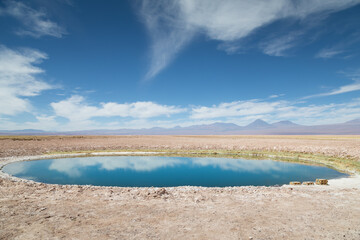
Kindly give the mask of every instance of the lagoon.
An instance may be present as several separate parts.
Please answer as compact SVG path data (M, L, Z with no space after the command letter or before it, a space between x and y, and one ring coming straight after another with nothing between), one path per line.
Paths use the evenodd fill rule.
M187 186L219 187L236 186L270 186L287 184L291 181L313 181L317 178L324 178L329 179L345 177L348 175L326 167L271 160L258 160L223 158L201 158L179 157L145 156L109 156L105 157L92 157L52 159L17 162L5 165L2 171L17 177L40 182L54 184L70 184L104 186L137 187L164 187Z

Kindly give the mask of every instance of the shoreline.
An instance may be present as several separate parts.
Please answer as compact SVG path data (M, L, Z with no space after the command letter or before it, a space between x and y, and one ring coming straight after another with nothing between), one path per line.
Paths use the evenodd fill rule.
M187 186L165 187L128 187L106 186L82 185L73 184L69 185L55 184L49 184L26 179L21 178L13 176L7 173L2 171L3 167L8 164L16 162L27 161L33 161L52 158L61 158L84 157L107 156L141 156L156 155L167 156L167 152L141 152L133 151L131 152L93 152L77 153L57 154L53 154L29 156L21 156L0 158L0 178L7 179L16 182L21 182L35 184L40 184L64 186L72 186L76 187L83 186L88 186L98 188L125 188L148 189L160 189L164 188L169 189L198 189L222 189L229 188L233 189L236 188L253 187L263 188L265 187L274 188L277 186L251 186L253 185L246 186L218 187ZM347 170L346 173L350 175L344 178L328 179L329 181L325 187L330 188L341 188L343 189L356 188L360 189L360 175L354 171ZM293 185L285 184L280 187L293 187L297 188L302 187L308 188L315 187L321 187L321 185L306 186L302 185ZM316 163L321 166L330 167L323 163L317 162L313 160L305 159L301 159L312 163ZM276 155L271 155L267 156L265 155L262 157L276 158ZM286 162L292 162L297 163L296 159L287 158L291 160ZM342 169L333 168L338 171L345 171ZM186 157L186 153L181 153L184 154ZM191 152L187 153L191 155ZM220 155L215 155L218 157Z

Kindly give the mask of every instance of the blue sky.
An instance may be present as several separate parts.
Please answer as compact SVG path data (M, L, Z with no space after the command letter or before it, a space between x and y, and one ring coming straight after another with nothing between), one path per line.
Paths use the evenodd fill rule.
M243 0L115 1L37 0L21 1L5 0L0 2L0 129L4 130L29 128L60 131L94 129L138 128L185 126L218 122L229 122L245 125L259 118L269 122L289 120L306 125L339 123L360 117L360 0L279 0L257 1Z

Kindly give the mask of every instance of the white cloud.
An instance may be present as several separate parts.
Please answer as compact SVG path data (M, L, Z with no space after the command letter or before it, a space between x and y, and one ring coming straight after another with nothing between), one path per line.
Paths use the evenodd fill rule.
M146 80L155 76L171 62L174 57L185 45L191 41L195 33L194 28L182 20L182 13L176 9L178 9L178 2L172 1L142 1L140 8L140 14L145 24L152 39L151 58L151 66L146 76Z
M65 29L61 27L56 23L48 19L47 14L43 11L34 9L21 2L9 0L5 2L5 7L0 9L0 16L5 15L13 17L23 24L24 28L16 31L16 34L21 35L26 35L38 38L46 35L54 37L60 38L66 33Z
M276 112L272 117L279 120L293 120L298 123L308 125L325 124L340 123L358 118L360 118L360 103L359 99L353 99L352 101L344 103L332 104L315 105L299 106L293 105L289 106L282 111Z
M315 96L327 96L334 95L356 91L360 90L360 82L358 81L352 84L342 86L329 92L316 95L312 95Z
M172 116L166 119L148 118L119 119L109 122L94 118L102 116L127 116L131 117L130 112L115 112L104 114L102 105L99 107L90 106L84 102L67 112L57 112L61 115L43 116L36 116L36 120L19 123L12 121L8 118L0 118L0 122L1 130L30 129L28 128L52 131L73 131L97 129L118 129L123 128L134 129L158 127L162 127L169 128L177 126L185 127L194 125L209 124L219 122L234 123L243 126L259 118L271 123L276 121L289 120L299 124L310 125L340 123L355 119L360 118L360 98L348 102L324 104L307 104L303 102L273 101L257 100L239 101L228 103L223 103L209 107L203 106L193 107L192 111L189 115L178 117ZM69 119L69 122L64 123L56 116L62 116ZM91 107L94 112L90 114L87 107ZM72 106L65 103L64 108ZM72 99L71 101L77 102L77 100Z
M233 49L232 43L250 35L259 28L267 25L279 19L292 18L304 19L311 14L338 11L354 5L360 3L360 0L306 0L300 1L278 0L214 0L210 1L206 0L190 0L168 1L164 0L154 1L143 0L140 9L140 15L146 26L152 39L150 71L147 74L147 78L151 78L155 76L169 64L180 50L190 42L197 33L204 34L210 39L222 42L225 47ZM293 39L285 39L275 41L264 48L266 53L272 55L281 55L286 50L293 46Z
M211 107L199 106L201 107L194 107L192 110L191 118L197 119L218 118L227 117L242 116L263 114L270 113L280 106L285 103L281 101L270 102L266 102L257 100L249 100L247 101L238 101L227 103L222 103L218 105L214 105Z
M223 103L209 107L201 106L193 107L190 118L202 120L205 119L221 119L221 121L236 123L236 124L243 125L247 124L256 119L260 118L267 121L272 122L284 120L290 120L302 124L312 125L316 124L335 123L343 122L357 118L360 118L360 103L358 98L346 103L314 105L304 105L304 103L294 103L286 101L263 101L257 100L239 101L228 103Z
M36 77L45 71L40 68L33 65L36 64L47 58L46 54L36 50L30 49L24 49L21 51L15 51L0 45L0 115L4 114L7 115L14 115L23 112L30 111L31 105L29 101L24 97L30 97L39 95L43 91L54 87Z
M332 48L327 48L320 50L315 56L316 58L320 58L327 59L332 58L338 55L343 53L343 51L334 49Z
M337 37L340 37L340 41L339 41L335 43L330 47L326 47L320 50L315 56L315 58L329 59L331 58L338 57L345 59L353 57L353 56L358 54L356 45L359 43L360 39L360 32L353 29L357 29L359 28L357 26L354 28L354 22L350 21L349 24L340 26L342 29L338 31L333 31L331 28L332 34L340 35Z
M183 112L185 109L173 106L161 105L151 102L141 102L127 103L121 104L113 102L103 103L100 104L100 107L94 106L89 105L82 96L75 95L67 99L59 102L54 102L50 104L54 110L56 115L62 117L69 119L71 121L84 121L90 119L94 117L111 117L116 116L120 117L145 118L149 118L161 116L169 116L172 114Z
M28 122L23 123L23 129L25 125L25 129L39 129L49 131L54 131L59 125L59 124L56 120L56 116L53 116L41 115L39 116L35 116L36 120L37 121L32 122L28 121Z
M292 48L296 45L296 41L299 37L302 34L299 32L295 32L288 34L288 35L273 39L269 41L262 43L260 47L263 51L266 54L272 56L286 56L286 51Z
M274 95L270 95L268 98L272 99L273 98L278 98L283 96L286 94L272 94Z
M351 78L351 80L354 82L351 84L345 85L325 93L316 94L304 97L303 99L307 99L317 97L329 96L341 94L360 90L360 71L349 74L344 74Z

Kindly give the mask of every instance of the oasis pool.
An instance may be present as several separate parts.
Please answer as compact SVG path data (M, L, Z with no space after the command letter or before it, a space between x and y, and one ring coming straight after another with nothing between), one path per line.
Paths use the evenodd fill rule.
M218 187L233 186L245 186L249 185L260 186L266 186L287 184L291 181L315 181L316 178L324 178L328 179L344 177L348 175L326 167L270 160L256 160L221 158L200 158L178 157L136 156L110 156L106 157L91 157L56 159L17 162L9 164L3 167L2 171L17 177L45 183L60 184L70 184L108 186L135 187L150 187L193 186Z

